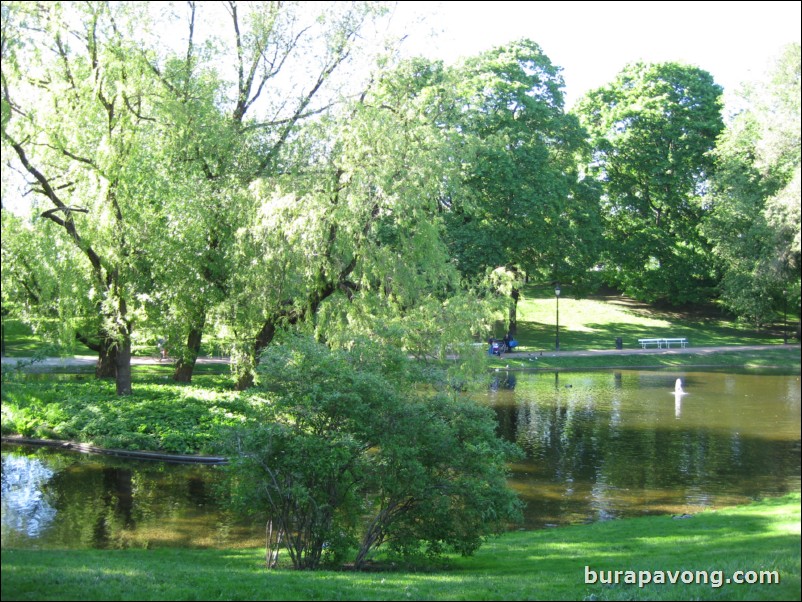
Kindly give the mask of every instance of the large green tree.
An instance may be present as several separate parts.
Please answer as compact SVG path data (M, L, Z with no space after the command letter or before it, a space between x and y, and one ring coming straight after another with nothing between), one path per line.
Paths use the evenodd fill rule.
M513 274L513 280L529 279L571 282L578 286L587 281L598 255L600 236L597 187L593 181L586 181L578 170L585 147L585 134L576 117L565 113L563 97L564 82L560 71L533 41L521 40L466 60L452 75L456 91L452 127L459 129L462 139L462 168L447 215L449 245L463 275L474 277L502 268ZM512 300L508 330L515 335L518 285L510 288Z
M302 122L326 113L344 94L361 91L358 77L348 82L337 73L347 71L368 36L363 35L368 23L384 13L383 3L332 3L313 5L302 3L264 2L239 4L230 0L215 16L208 5L190 3L184 13L165 15L185 32L183 49L147 58L168 96L174 99L176 122L169 133L172 162L180 165L188 193L183 204L173 205L172 221L192 224L174 248L196 250L191 256L182 251L162 273L165 282L182 281L186 286L173 286L164 291L162 309L180 353L175 378L189 381L208 318L221 316L219 305L229 298L257 258L242 254L252 247L237 244L237 232L260 218L261 204L248 189L282 175L286 186L287 176L298 172L298 154L287 149ZM230 35L214 40L214 51L195 30L215 18ZM252 346L260 348L270 342L269 318ZM253 299L273 298L275 291L259 290ZM247 332L248 326L227 323L234 332ZM262 274L264 282L281 278L281 273Z
M743 107L731 120L717 145L716 156L719 166L709 197L712 210L703 230L712 244L722 274L721 300L734 313L759 325L769 322L777 309L784 309L786 302L798 309L800 296L800 138L800 45L787 46L766 81L758 87L745 87L742 92Z
M291 173L258 181L250 188L260 207L249 227L240 231L238 253L244 260L232 295L226 305L232 320L240 326L242 373L239 387L250 385L249 370L281 327L306 323L326 340L343 344L356 337L381 337L421 357L444 352L450 343L471 341L471 327L480 328L485 304L461 290L460 279L443 240L442 200L457 175L454 153L458 151L457 128L443 129L429 97L415 79L430 76L424 62L412 61L377 76L375 85L343 110L307 125L284 149L299 156Z
M140 302L139 294L145 290L147 270L141 270L154 255L142 255L148 246L148 224L140 218L155 200L153 188L158 180L149 169L156 163L149 150L157 134L153 113L155 90L148 66L134 58L139 54L129 32L140 16L135 5L110 6L104 3L60 4L4 3L2 88L4 145L12 151L42 205L36 205L39 217L57 226L58 235L70 241L82 253L90 287L85 294L99 311L104 349L114 349L117 392L121 395L131 394L131 336ZM57 235L50 229L41 235Z
M609 283L640 299L677 304L708 299L714 294L717 278L709 248L698 230L707 210L703 198L715 164L711 152L724 125L721 115L721 90L709 73L699 68L672 63L650 64L637 63L628 66L608 85L589 93L577 106L576 113L590 133L594 154L587 169L603 184L603 204L606 250L604 257L605 276Z
M33 190L50 206L36 207L42 217L61 227L63 235L85 255L94 284L86 294L94 300L102 321L102 337L115 352L119 393L130 393L130 347L134 324L147 318L151 327L169 333L179 357L176 379L189 380L209 312L226 297L239 264L231 256L236 232L257 210L247 186L258 180L294 170L283 150L300 121L324 113L338 94L336 72L347 65L367 21L384 10L378 3L338 3L328 6L278 2L168 5L89 3L38 4L3 3L3 143L14 153ZM213 21L226 23L232 36L218 39L196 33Z

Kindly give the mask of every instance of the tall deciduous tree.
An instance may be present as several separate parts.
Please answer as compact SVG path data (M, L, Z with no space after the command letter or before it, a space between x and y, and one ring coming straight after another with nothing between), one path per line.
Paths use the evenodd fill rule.
M405 94L409 66L383 76L378 84L340 114L309 125L288 149L306 158L306 165L285 176L262 180L251 188L262 207L247 230L241 231L239 255L254 258L238 273L236 291L229 301L230 312L242 329L244 368L248 369L283 326L306 323L327 340L348 340L361 336L389 336L413 352L432 353L444 338L469 340L470 331L455 332L457 325L469 324L482 310L478 301L472 309L459 300L459 279L442 240L442 223L438 212L452 148L450 141L426 114L429 101ZM242 388L251 382L246 369L239 382ZM465 320L443 319L464 312ZM264 287L266 274L273 274L270 287ZM416 337L427 331L428 342Z
M92 286L86 295L97 305L102 321L102 337L108 347L114 347L117 392L121 395L131 394L131 338L140 294L145 285L141 268L147 228L139 216L154 198L148 194L151 184L149 150L154 138L153 81L146 64L135 59L138 53L130 32L140 15L134 5L13 3L4 7L2 98L9 116L3 123L3 137L7 148L12 148L33 189L45 203L39 216L55 224L83 255Z
M325 113L344 92L358 90L359 77L344 85L340 72L347 71L368 36L362 36L369 22L386 11L382 3L327 3L318 5L277 2L238 3L233 1L222 3L220 13L212 16L208 5L191 2L181 16L171 12L165 15L185 32L181 51L146 57L166 92L173 100L176 119L168 133L173 163L180 165L188 192L185 203L173 204L172 222L193 224L178 245L196 250L191 259L185 251L163 273L165 283L179 279L189 287L174 286L164 291L162 313L172 319L167 326L175 339L184 337L174 378L189 381L207 320L231 293L254 258L241 255L247 248L237 244L236 232L259 218L259 205L248 191L250 185L297 171L292 152L284 152L302 122ZM226 35L214 40L215 50L209 50L208 40L196 32L211 19L217 19ZM269 318L254 345L260 348L270 340ZM259 291L253 299L272 298L271 292ZM245 325L229 324L237 332L249 331ZM261 275L268 282L280 274Z
M326 6L276 2L239 4L232 1L221 5L230 36L218 39L196 33L221 15L208 14L218 5L188 3L180 13L167 4L161 20L154 18L159 7L130 3L3 3L3 141L16 155L33 188L50 206L38 209L85 255L94 286L86 293L95 300L103 321L103 338L116 351L118 392L130 393L130 347L136 316L159 320L180 349L176 379L189 380L210 310L226 296L238 265L230 255L239 225L253 218L255 207L247 187L257 180L293 170L283 149L302 120L325 112L338 92L336 73L348 64L366 22L383 11L381 3L335 3ZM165 45L165 30L183 22L182 48Z
M580 156L585 149L584 132L575 116L564 113L563 89L564 83L560 71L533 41L521 40L469 59L453 73L457 93L451 127L458 128L463 138L463 147L469 152L461 157L463 168L447 218L449 242L462 273L469 276L481 275L498 268L505 268L519 277L580 282L587 278L596 259L600 237L597 194L593 182L584 182L578 168ZM510 332L515 333L518 286L511 288Z
M764 84L757 88L743 88L744 107L731 121L719 140L716 152L719 167L709 198L713 210L705 225L705 233L709 238L722 273L721 296L723 303L736 314L760 325L770 320L774 311L788 303L793 307L799 307L800 291L800 151L802 144L800 133L800 45L787 46Z
M721 90L708 72L698 68L671 63L653 64L637 63L626 67L612 83L588 94L577 106L576 112L590 133L595 155L588 168L604 186L603 206L607 249L605 255L606 277L610 283L639 298L676 304L707 299L713 293L717 275L713 269L709 249L698 229L706 211L703 198L714 164L711 152L723 127L721 112Z

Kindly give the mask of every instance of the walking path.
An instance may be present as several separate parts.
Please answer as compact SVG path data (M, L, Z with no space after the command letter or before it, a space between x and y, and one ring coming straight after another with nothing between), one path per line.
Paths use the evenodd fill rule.
M800 344L790 345L777 344L773 345L754 345L687 347L665 348L645 348L617 349L591 350L565 351L547 351L531 353L523 352L524 353L513 352L511 356L524 358L541 356L555 357L566 356L585 357L606 355L617 356L650 354L648 355L710 354L714 353L769 350L788 347L800 348Z
M555 357L568 356L581 357L604 356L645 355L668 355L691 354L701 355L725 352L735 352L768 350L780 348L793 348L800 349L800 343L793 344L722 346L717 346L674 348L667 349L647 348L588 350L571 350L532 352L512 352L502 356L524 359L539 357ZM27 371L35 371L45 369L72 368L85 367L90 370L96 364L97 356L69 356L67 357L53 357L35 361L31 358L21 357L2 357L2 364L12 366L17 363L22 364ZM171 360L164 361L150 357L132 357L131 365L159 365L165 363L171 363ZM215 358L201 357L197 359L197 364L227 364L231 362L229 358Z
M27 371L35 371L44 368L50 369L59 368L76 368L85 367L89 369L93 368L98 360L97 356L76 355L61 357L49 357L41 359L36 359L29 357L2 357L2 364L12 366L20 363ZM151 357L135 357L131 361L131 365L169 365L174 363L172 359L164 360ZM197 359L197 364L229 364L229 358L209 358L203 357Z

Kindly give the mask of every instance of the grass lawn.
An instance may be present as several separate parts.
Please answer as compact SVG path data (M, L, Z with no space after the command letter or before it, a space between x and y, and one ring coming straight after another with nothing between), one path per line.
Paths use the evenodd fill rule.
M263 550L187 550L183 549L66 551L54 550L4 550L2 556L2 591L4 600L800 600L800 495L792 494L780 499L765 500L751 505L704 512L678 521L668 516L635 518L548 530L506 534L485 544L472 558L450 557L439 563L421 568L384 566L393 570L354 573L345 571L296 572L284 569L267 572L263 567ZM763 571L764 583L739 584L736 579L759 580ZM614 578L618 570L618 583L600 583ZM648 576L652 583L639 586ZM779 583L764 582L779 577Z
M672 338L685 337L693 347L768 344L783 343L782 328L757 331L712 308L661 309L618 295L597 295L582 299L571 298L567 291L563 291L559 304L559 337L561 351L600 349L614 349L616 338L621 337L625 348L638 348L637 339L642 338L668 337ZM518 339L522 351L543 351L555 349L557 305L553 290L526 286L518 306ZM499 324L496 335L502 336L505 325Z
M529 354L513 352L489 359L491 368L507 368L535 370L631 369L676 368L712 368L778 370L785 372L799 373L801 366L799 345L788 345L775 348L750 351L746 350L720 351L713 352L708 350L681 354L652 354L610 355L604 354L585 356L558 355L552 352L546 352L541 356L530 357Z
M737 321L727 314L713 307L663 308L653 306L616 294L599 294L580 299L572 298L568 289L564 289L559 302L560 349L564 351L600 349L614 349L617 337L623 338L625 349L637 348L637 338L672 337L686 337L692 347L779 344L783 342L782 323L758 332L749 325ZM518 338L521 352L554 351L556 334L556 300L552 289L532 286L526 286L518 305ZM47 345L25 325L14 319L6 319L4 323L6 355L12 357L29 357L40 351L50 355L58 355L60 351L51 345ZM140 333L141 342L135 344L135 355L155 357L159 350L148 337ZM214 352L218 355L222 345L220 341L210 340L205 342L203 353ZM67 354L95 355L80 344L71 349L62 351ZM495 335L501 337L506 331L506 322L500 320L495 326ZM794 332L794 320L788 326L789 336Z
M77 341L65 346L53 340L48 340L48 336L35 333L31 327L16 319L6 318L3 322L4 334L4 351L6 357L31 357L44 356L53 357L78 356L97 357L97 353ZM135 357L158 358L160 353L157 341L158 337L150 331L143 329L134 331L132 346L132 353ZM204 341L201 350L201 356L208 356L221 357L221 351L228 348L229 342L207 337ZM54 324L51 329L54 333L58 329Z
M34 355L38 352L44 352L46 347L43 343L41 337L34 334L31 328L18 320L7 318L3 318L3 339L4 355L12 357L29 357Z

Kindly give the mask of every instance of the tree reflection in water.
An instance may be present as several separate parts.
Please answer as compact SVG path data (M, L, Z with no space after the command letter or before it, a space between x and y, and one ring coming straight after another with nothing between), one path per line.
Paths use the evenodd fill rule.
M44 492L44 485L54 476L54 472L38 459L24 456L10 455L2 455L2 538L5 543L7 533L14 532L33 538L39 537L52 523L56 515L56 510L49 502Z

